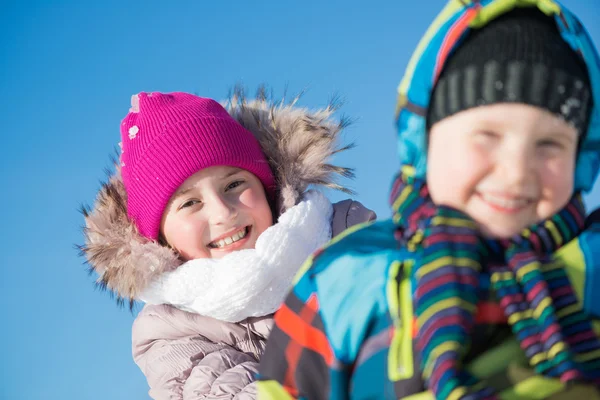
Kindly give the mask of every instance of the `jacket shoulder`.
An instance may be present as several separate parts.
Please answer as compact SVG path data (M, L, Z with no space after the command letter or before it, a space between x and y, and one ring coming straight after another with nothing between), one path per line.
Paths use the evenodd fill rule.
M333 204L332 232L332 236L336 236L348 228L367 222L373 221L377 218L376 214L373 210L369 209L359 202L351 199L347 199Z
M132 338L134 347L157 339L170 339L180 337L192 333L185 330L181 325L176 322L179 318L178 314L182 312L169 305L163 304L161 305L145 305L133 322L132 331Z
M367 268L365 263L370 264L379 260L385 261L393 254L397 258L398 243L394 237L395 226L391 219L364 224L358 224L351 227L333 239L324 247L315 253L309 266L310 274L322 276L327 275L341 268L349 273L358 272Z
M399 248L398 243L394 238L395 226L391 219L353 228L335 238L327 247L316 253L302 275L299 276L292 295L306 303L312 295L318 299L319 311L329 339L337 357L345 362L351 362L355 359L372 321L389 319L389 304L387 296L392 264L396 261L400 261L407 255L406 250Z

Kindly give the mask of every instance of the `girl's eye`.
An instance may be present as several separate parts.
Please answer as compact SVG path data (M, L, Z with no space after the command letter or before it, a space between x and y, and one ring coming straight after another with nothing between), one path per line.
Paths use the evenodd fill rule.
M198 200L193 199L185 202L179 207L180 210L186 208L191 207L197 204L202 203Z
M231 190L243 184L245 182L242 180L238 180L231 183L226 187L226 191Z

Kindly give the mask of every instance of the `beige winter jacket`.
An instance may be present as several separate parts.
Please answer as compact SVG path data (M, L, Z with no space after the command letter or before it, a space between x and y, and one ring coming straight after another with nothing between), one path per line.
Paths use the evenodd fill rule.
M271 316L248 319L240 323L229 323L182 311L167 305L146 305L133 324L133 358L147 378L150 388L150 396L156 400L177 399L189 400L196 399L256 399L254 379L272 324ZM334 214L332 225L333 236L355 224L374 219L375 214L357 202L349 200L334 204Z
M272 323L272 317L253 318L239 323L228 323L195 314L188 313L167 305L145 306L133 324L133 358L146 376L150 389L149 394L154 399L160 400L175 399L256 399L256 388L253 382L258 369L258 361L263 352Z
M182 311L168 305L145 306L133 324L133 358L147 377L151 397L157 400L228 399L255 399L254 375L273 321L270 316L246 320L240 323L228 323ZM297 204L309 186L322 186L348 191L334 182L336 175L352 177L351 171L328 163L332 155L349 147L340 148L336 142L347 121L334 122L331 117L335 109L334 105L315 112L293 106L295 101L289 104L271 102L260 91L257 100L246 101L238 90L227 105L229 113L257 137L276 177L279 190L277 209L280 213ZM97 285L114 293L119 303L129 302L131 308L138 296L152 280L161 274L176 269L182 262L172 250L141 236L126 215L126 194L118 170L101 189L92 209L84 209L86 223L84 253L92 270L98 274ZM334 205L332 229L334 235L355 224L375 219L375 214L355 201L347 200Z

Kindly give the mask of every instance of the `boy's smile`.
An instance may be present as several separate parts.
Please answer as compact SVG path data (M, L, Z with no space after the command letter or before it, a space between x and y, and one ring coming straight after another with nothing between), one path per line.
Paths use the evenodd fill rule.
M510 194L496 193L477 193L480 199L496 211L511 214L521 211L533 203L533 200L529 198L521 196L515 196Z
M521 196L501 193L488 193L484 192L482 193L478 192L477 194L481 200L487 204L488 206L497 211L509 214L517 213L525 209L533 203L533 199Z
M518 234L525 228L548 218L565 206L573 194L575 161L578 139L575 128L543 109L519 103L502 103L472 108L444 119L433 125L429 137L427 180L432 199L435 203L450 206L465 212L478 222L483 233L492 237L505 238Z

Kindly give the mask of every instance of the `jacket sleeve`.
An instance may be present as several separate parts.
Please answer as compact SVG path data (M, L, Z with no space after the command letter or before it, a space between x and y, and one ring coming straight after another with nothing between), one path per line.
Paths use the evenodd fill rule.
M569 276L575 285L576 292L578 282L581 286L581 279L583 282L582 293L578 293L583 303L583 307L584 311L597 319L600 319L600 293L597 289L600 285L600 268L596 260L600 259L600 209L598 209L586 218L586 229L579 237L579 244L583 251L578 253L583 255L583 260L577 260L580 262L573 262L569 272L574 270L581 269L574 275Z
M155 400L233 399L240 400L256 399L256 386L254 379L257 373L258 362L253 356L240 352L228 345L214 343L199 335L183 335L177 338L165 339L177 335L171 335L176 328L172 326L158 314L142 311L134 323L133 330L133 358L144 374L150 387L149 394Z
M362 229L350 230L333 240L329 246L314 256L312 262L299 277L284 304L275 315L273 328L260 364L258 381L259 399L311 399L387 398L384 394L389 388L387 377L387 351L390 339L393 335L393 326L387 306L386 290L388 281L387 271L390 259L386 254L379 254L375 249L381 245L377 236L377 226L369 225ZM387 249L395 249L391 230L383 246Z

